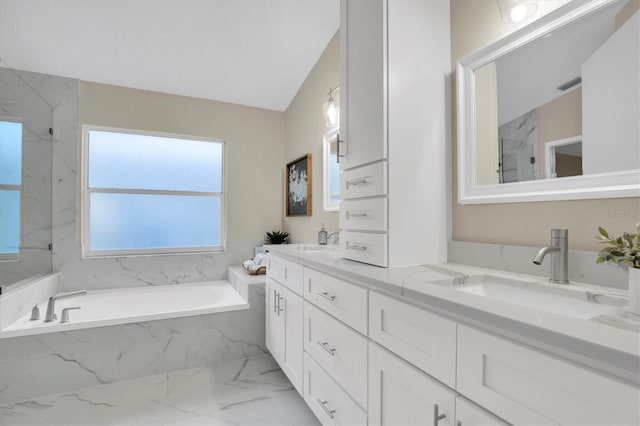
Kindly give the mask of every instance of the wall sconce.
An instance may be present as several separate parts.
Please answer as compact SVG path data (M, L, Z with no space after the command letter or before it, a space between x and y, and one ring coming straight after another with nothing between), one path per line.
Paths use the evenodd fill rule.
M538 6L535 1L525 0L497 0L499 10L503 21L507 23L515 23L520 22L530 17L537 12Z
M329 98L327 102L323 106L323 112L325 123L327 127L337 127L339 124L339 103L334 100L333 93L339 89L339 85L334 88L329 90L328 96Z

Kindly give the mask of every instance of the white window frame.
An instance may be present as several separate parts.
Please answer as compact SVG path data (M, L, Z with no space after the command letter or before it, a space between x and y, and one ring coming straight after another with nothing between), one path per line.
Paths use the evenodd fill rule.
M82 209L81 226L83 258L152 256L159 255L179 255L205 253L221 253L226 251L226 204L225 200L226 186L226 146L225 141L211 138L204 138L178 134L145 131L92 125L83 125L82 136L82 160L81 197ZM204 191L154 190L107 188L89 188L88 183L89 161L89 135L90 131L101 131L133 135L152 136L215 143L222 145L222 178L221 186L222 192ZM92 193L148 194L163 195L184 195L207 196L220 198L220 245L218 246L138 249L112 250L90 250L90 197Z
M19 215L20 219L20 227L22 227L22 215L23 211L22 200L24 180L24 175L20 179L21 185L0 184L0 190L7 190L18 191L20 195ZM20 251L22 243L22 228L19 232L18 249L17 253L10 253L0 254L0 262L16 262L20 260ZM22 136L21 145L22 154L24 157L24 123L17 118L0 116L0 121L6 122L17 123L21 124L23 137ZM21 167L22 173L24 166L24 158Z

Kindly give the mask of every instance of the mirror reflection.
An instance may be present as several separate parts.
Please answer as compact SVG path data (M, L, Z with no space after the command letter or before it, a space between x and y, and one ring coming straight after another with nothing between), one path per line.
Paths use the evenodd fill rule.
M323 209L326 211L338 211L340 201L340 170L338 154L338 149L339 127L324 135L323 140L323 176L324 180L323 185Z
M53 108L39 90L44 88L41 83L47 76L0 67L0 287L52 271L50 244L52 240L52 210L51 205L52 173L52 136Z
M640 14L637 1L620 0L546 34L474 70L476 106L476 181L479 186L640 169L639 85L640 65Z

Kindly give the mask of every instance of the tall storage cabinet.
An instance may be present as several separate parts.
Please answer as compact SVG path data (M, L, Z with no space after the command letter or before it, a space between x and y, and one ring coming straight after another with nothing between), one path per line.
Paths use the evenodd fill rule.
M449 180L450 76L450 25L449 0L341 0L341 136L340 149L342 202L340 208L341 247L344 257L380 266L394 267L446 261L446 242L449 234L450 186Z

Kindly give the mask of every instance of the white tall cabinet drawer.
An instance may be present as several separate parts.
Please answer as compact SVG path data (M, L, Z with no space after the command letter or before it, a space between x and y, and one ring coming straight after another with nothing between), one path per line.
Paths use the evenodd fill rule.
M640 421L640 389L636 386L625 383L574 364L460 324L458 328L458 361L457 390L464 395L510 423L517 425L638 425Z
M362 232L341 231L340 240L341 253L344 258L384 267L388 267L388 238L387 234L381 234Z
M367 400L367 339L309 303L305 301L304 312L304 349L319 365L363 407L366 408Z
M344 200L341 204L340 211L340 222L342 229L347 230L387 231L387 198L374 198L372 199Z
M395 353L442 382L453 388L455 387L456 362L456 322L411 305L374 292L370 292L370 310L369 332L370 338Z
M342 388L335 383L309 355L305 353L304 358L304 400L314 413L323 425L338 425L363 426L367 424L367 415L358 405Z
M267 268L267 277L273 279L291 290L297 294L302 296L303 271L303 267L299 264L269 253L268 255Z
M367 335L367 325L368 291L365 289L309 268L304 268L304 299L310 302L336 318L342 321L362 334Z
M341 172L340 177L340 195L342 200L365 197L385 195L387 192L387 164L385 161L376 163Z

